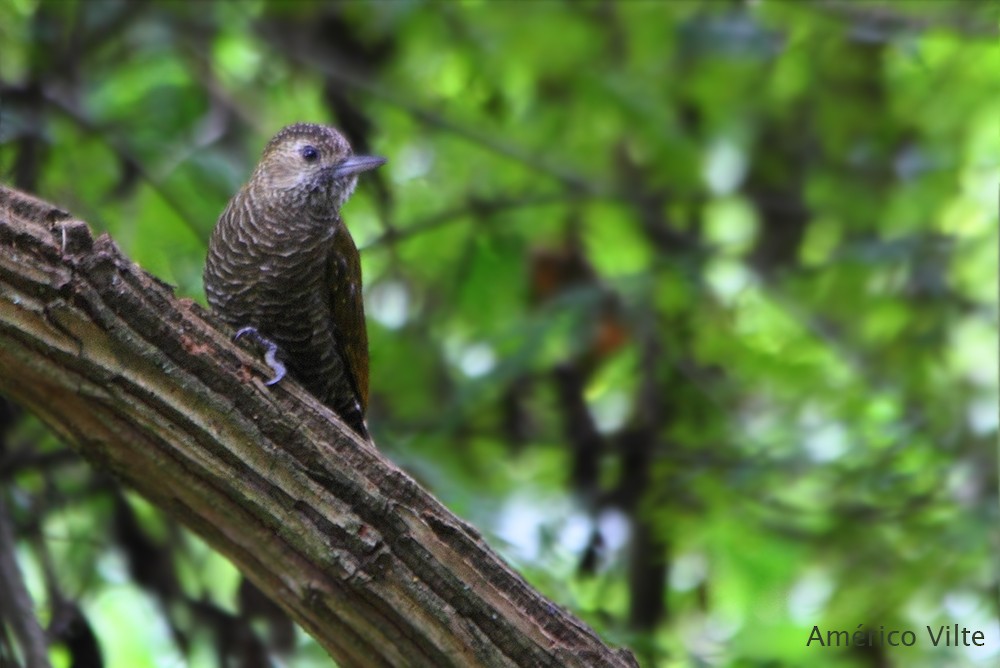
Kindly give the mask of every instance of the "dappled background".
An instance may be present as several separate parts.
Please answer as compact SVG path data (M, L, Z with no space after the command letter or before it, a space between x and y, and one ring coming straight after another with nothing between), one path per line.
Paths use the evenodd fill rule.
M416 2L346 3L43 2L16 0L0 4L0 180L56 202L114 238L138 264L202 303L201 270L209 232L272 134L290 121L326 122L345 130L357 151L388 156L387 166L366 176L343 215L362 251L372 368L370 424L377 445L483 533L534 585L652 666L971 666L997 663L997 185L1000 172L1000 56L995 9L973 2ZM201 542L81 460L30 417L7 405L0 451L0 505L18 537L16 550L60 666L329 665L326 657ZM806 647L813 629L854 631L858 625L917 632L915 647ZM986 648L933 648L924 627L949 623L985 632ZM0 663L12 658L11 638L0 624Z

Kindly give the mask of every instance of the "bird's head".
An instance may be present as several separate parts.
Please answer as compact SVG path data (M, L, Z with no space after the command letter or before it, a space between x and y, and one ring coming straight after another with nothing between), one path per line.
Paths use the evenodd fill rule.
M355 190L359 173L373 169L385 163L382 157L354 155L346 138L334 128L317 124L299 123L285 127L272 138L265 148L260 162L251 179L251 183L290 205L339 209Z

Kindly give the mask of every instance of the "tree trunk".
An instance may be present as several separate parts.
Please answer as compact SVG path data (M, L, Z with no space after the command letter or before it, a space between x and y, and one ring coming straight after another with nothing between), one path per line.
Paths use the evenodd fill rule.
M455 516L370 445L359 440L333 414L290 379L266 388L267 367L233 344L214 318L191 300L174 298L172 290L125 258L107 234L94 240L86 224L35 198L0 185L0 392L29 409L83 454L201 536L281 606L343 666L635 666L628 651L608 649L587 626L544 598L501 561L472 527Z

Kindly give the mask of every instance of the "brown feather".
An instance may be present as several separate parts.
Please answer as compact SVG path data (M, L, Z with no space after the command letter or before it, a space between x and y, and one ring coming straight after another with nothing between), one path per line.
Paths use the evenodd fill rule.
M327 264L327 279L329 285L334 327L337 332L351 380L361 405L362 414L367 413L369 381L369 362L368 343L362 291L360 255L352 237L342 228L333 238ZM351 333L349 337L340 333Z

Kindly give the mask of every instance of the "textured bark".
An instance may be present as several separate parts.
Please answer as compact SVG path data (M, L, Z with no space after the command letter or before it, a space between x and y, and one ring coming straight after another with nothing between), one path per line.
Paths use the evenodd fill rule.
M0 391L36 414L84 455L189 527L227 557L345 666L634 666L635 660L627 651L608 649L588 627L538 594L492 552L473 528L455 516L370 445L365 445L328 410L289 379L270 389L261 384L269 369L230 342L211 315L189 300L175 299L170 288L128 261L106 234L94 240L86 224L37 198L0 186Z

